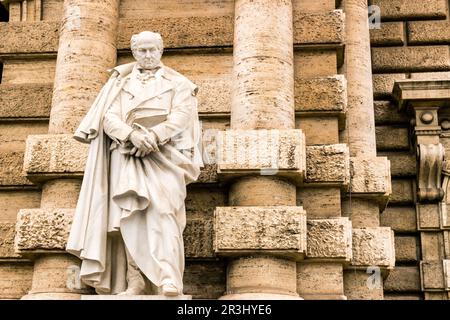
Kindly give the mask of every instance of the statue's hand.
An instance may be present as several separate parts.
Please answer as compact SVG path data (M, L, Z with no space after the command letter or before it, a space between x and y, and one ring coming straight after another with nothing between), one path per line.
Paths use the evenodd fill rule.
M147 155L152 151L154 151L154 149L152 145L148 140L147 135L144 134L136 130L133 130L129 137L129 140L134 146L131 151L130 154L135 156L138 157L143 157Z

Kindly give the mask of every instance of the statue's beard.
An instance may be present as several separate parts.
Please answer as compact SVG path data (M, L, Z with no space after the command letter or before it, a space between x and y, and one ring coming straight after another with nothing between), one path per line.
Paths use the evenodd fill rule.
M159 66L160 62L160 60L156 58L147 58L139 61L139 66L144 69L149 70L154 69Z

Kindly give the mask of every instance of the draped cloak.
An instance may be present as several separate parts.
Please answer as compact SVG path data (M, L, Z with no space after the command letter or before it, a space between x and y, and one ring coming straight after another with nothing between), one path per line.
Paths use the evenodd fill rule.
M180 267L182 272L184 268L184 254L182 234L186 223L184 200L186 195L186 185L197 179L203 166L202 155L201 128L198 118L197 98L192 99L190 119L182 131L174 136L166 143L160 146L160 152L153 152L141 159L128 154L127 147L111 139L104 131L103 124L104 116L114 101L120 94L126 82L125 78L131 73L136 64L134 62L111 69L112 75L104 86L74 134L74 138L82 143L90 143L82 185L66 249L70 253L75 255L82 260L80 275L82 282L93 287L101 294L114 294L126 289L126 261L124 248L117 244L117 231L121 234L124 243L142 273L157 286L161 286L165 270ZM170 89L176 96L178 88L188 86L194 97L198 88L185 77L162 64L165 74L172 80ZM177 277L176 287L182 289L181 277ZM185 150L191 150L188 154L193 156L186 156Z

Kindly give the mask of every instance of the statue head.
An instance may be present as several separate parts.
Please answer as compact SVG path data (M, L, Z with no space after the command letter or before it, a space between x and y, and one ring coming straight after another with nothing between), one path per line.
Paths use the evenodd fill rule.
M132 36L131 41L131 48L133 55L137 62L140 67L144 69L153 69L159 65L163 50L163 42L162 38L160 34L148 31L144 31L140 33Z

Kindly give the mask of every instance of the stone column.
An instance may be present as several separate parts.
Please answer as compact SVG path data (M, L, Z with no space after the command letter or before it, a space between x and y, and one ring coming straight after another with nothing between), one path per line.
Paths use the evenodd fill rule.
M55 239L56 243L42 243L43 239L35 239L33 244L27 243L27 239L31 239L34 235L28 235L25 227L18 235L18 252L25 248L28 253L36 253L32 290L22 299L78 299L80 294L87 292L76 280L76 276L79 260L64 252L65 244L72 218L71 214L76 205L81 182L79 168L66 158L78 160L79 156L72 153L85 151L82 147L74 146L79 143L71 141L71 137L82 118L93 102L100 89L108 77L107 69L116 66L116 42L118 27L119 0L90 1L86 0L65 0L56 67L53 96L48 135L29 137L27 141L27 151L25 169L29 175L37 167L45 168L39 173L34 173L31 178L44 184L40 210L33 216L47 216L49 224L40 226L60 233L64 236ZM25 225L27 222L28 210L20 210L17 224ZM69 168L58 168L68 164ZM49 253L45 253L40 249L47 249ZM43 153L50 154L49 160ZM48 275L49 269L52 275ZM48 160L48 165L44 164Z
M352 222L354 237L361 229L370 228L370 233L377 237L382 241L383 235L389 234L393 237L390 231L379 227L379 217L380 207L384 210L390 191L390 176L389 161L385 158L376 157L376 143L373 96L371 54L368 15L368 0L344 0L344 8L346 16L346 32L345 73L348 83L348 102L347 125L344 136L348 141L351 158L352 179L350 193L346 201L348 214ZM368 285L368 280L372 273L366 273L371 264L370 260L357 262L358 258L354 258L353 263L346 272L344 282L346 296L350 299L383 299L383 290L382 281L375 281L376 285ZM353 248L354 255L361 248ZM374 261L374 266L379 264ZM390 262L393 259L385 259ZM355 245L355 238L352 243Z
M242 153L254 158L256 162L265 156L260 153L268 153L272 145L279 142L280 130L293 131L289 135L302 135L301 130L295 130L294 95L293 43L292 6L291 0L235 0L234 59L231 126L235 141L229 143L235 147L244 142ZM286 259L280 249L262 245L246 251L248 253L232 260L228 265L227 278L227 292L223 299L262 298L298 298L296 291L296 264L294 260ZM277 176L275 172L271 175L259 175L264 173L255 168L257 173L252 175L238 174L238 178L231 183L228 203L245 216L237 218L250 219L266 216L267 208L281 206L294 209L291 217L288 209L280 213L280 219L292 219L303 214L301 207L296 207L296 186L290 181ZM266 221L265 229L276 228L275 224ZM263 143L267 145L269 149L261 150L256 146ZM265 237L264 230L254 237ZM241 225L241 232L248 226ZM251 211L246 211L245 207L252 207ZM274 256L268 253L278 252ZM224 142L228 141L225 133ZM230 210L228 216L233 216ZM216 230L222 227L216 225ZM297 214L296 209L301 209Z

